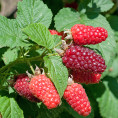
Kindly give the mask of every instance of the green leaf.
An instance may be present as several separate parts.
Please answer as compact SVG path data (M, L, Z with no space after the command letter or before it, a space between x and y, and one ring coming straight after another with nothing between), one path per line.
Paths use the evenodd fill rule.
M50 25L52 18L52 13L50 9L48 9L47 5L46 5L40 0L23 0L23 1L18 3L18 7L17 18L16 18L21 28L23 28L29 25L30 24L35 23L39 23L39 22L43 24L48 28Z
M115 33L115 37L118 42L118 21L117 23L118 19L118 16L112 15L113 16L109 16L108 19L109 22L111 27Z
M65 28L69 28L73 26L73 25L78 23L80 18L78 12L75 12L73 11L69 8L64 8L62 9L61 9L57 15L56 15L54 19L55 21L55 26L58 31L64 31Z
M68 8L63 8L65 9L60 10L58 14L56 15L55 20L55 25L57 30L62 31L65 29L69 29L75 24L83 24L92 26L97 27L102 27L106 29L107 29L108 33L108 38L103 42L96 45L86 45L89 47L96 49L100 51L102 55L105 60L105 62L108 67L110 66L111 58L113 55L115 45L116 47L115 37L114 39L114 34L108 22L104 16L95 14L83 14L79 16L79 13L78 12L74 12L72 11ZM60 16L63 16L63 20L62 22L62 17ZM73 20L74 19L76 20Z
M113 7L114 3L110 0L87 0L89 1L84 0L80 3L79 7L79 11L84 12L82 11L86 12L84 11L91 12L99 12L97 13L101 12L105 12L109 10Z
M62 41L61 36L56 35L52 35L54 36L54 40L55 46L57 46L56 48L60 48L60 44L58 47L57 45L61 43Z
M2 115L3 118L24 118L23 113L23 112L18 105L14 98L8 98L7 96L4 96L0 97L0 111Z
M117 103L118 105L118 78L114 78L107 76L103 79L103 81L98 84L93 85L89 85L89 88L87 89L91 89L91 93L96 99L97 100L100 111L101 116L104 118L116 118L118 117L118 113L117 111L118 107Z
M47 55L45 58L44 56L45 66L48 68L48 72L50 77L54 83L54 84L56 87L60 96L60 99L62 97L65 90L67 86L68 75L68 71L66 67L62 64L62 59L58 56L50 56L48 57Z
M31 24L22 30L31 38L31 40L35 42L39 45L43 46L48 49L50 49L54 47L54 44L53 37L50 33L48 29L43 25L39 23L37 24L38 23L32 24Z
M63 106L62 105L54 109L47 109L46 106L45 107L42 103L40 110L39 108L39 113L37 117L35 118L58 118L59 114L63 111Z
M18 98L17 101L20 107L23 111L24 115L24 118L36 118L36 116L37 116L39 111L39 107L36 105L41 103L37 103L37 104L33 102L31 102L28 100L20 96L16 97Z
M11 62L15 61L18 57L18 53L19 49L17 48L13 48L15 49L9 49L4 53L2 58L3 60L6 65L10 63Z
M109 73L109 76L116 77L118 76L118 69L117 71L118 63L118 57L116 58L115 58L111 67L111 69Z
M108 78L107 76L107 81L104 81L105 90L104 92L97 100L99 104L100 110L100 112L103 117L110 118L117 118L118 116L118 111L117 113L118 105L118 79L112 78Z
M18 22L17 24L16 20L12 20L5 18L7 17L1 16L0 17L0 48L2 47L6 47L6 46L10 47L23 46L28 45L28 41L24 40L28 37L25 35L24 35L19 27Z

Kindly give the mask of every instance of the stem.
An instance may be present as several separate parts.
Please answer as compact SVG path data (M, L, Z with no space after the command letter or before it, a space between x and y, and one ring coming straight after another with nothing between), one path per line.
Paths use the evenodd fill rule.
M62 41L61 41L53 48L55 48L62 44Z
M31 70L33 73L34 75L35 73L34 68L32 66L30 62L31 61L27 61L28 65L29 65Z
M10 68L19 63L26 63L23 58L19 59L18 59L5 66L4 66L0 69L0 73L4 71L9 68ZM30 61L34 61L38 60L39 61L43 59L41 56L35 56L37 57L25 58L26 60L32 62Z

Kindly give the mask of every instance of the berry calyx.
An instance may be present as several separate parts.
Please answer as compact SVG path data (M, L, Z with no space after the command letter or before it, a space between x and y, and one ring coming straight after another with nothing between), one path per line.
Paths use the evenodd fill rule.
M56 108L60 103L60 98L58 93L56 89L50 79L45 76L46 75L41 74L39 75L37 75L32 78L30 82L30 85L29 86L31 91L33 95L39 99L46 105L48 109Z
M96 73L100 73L104 72L106 68L105 61L101 56L97 54L92 50L91 50L88 48L83 47L79 46L72 46L67 50L66 51L63 57L62 56L63 63L67 66L65 67L72 69L72 70L76 70L80 69L78 70L90 71Z
M67 87L65 91L63 96L64 98L73 109L77 112L79 112L77 113L83 116L88 116L91 112L91 108L90 103L87 96L85 91L83 87L82 86L82 85L75 83L73 83L73 84L69 86L69 84Z
M86 25L81 24L77 24L73 26L70 31L70 34L68 35L71 35L66 37L69 38L69 37L72 38L75 43L79 45L84 45L95 44L102 43L100 42L105 41L108 36L108 34L107 30L101 27L86 26ZM67 33L69 32L68 30Z
M88 84L94 84L99 83L101 75L102 74L97 73L93 73L88 71L76 70L77 71L73 70L72 69L71 74L72 76L74 81L76 82Z
M21 74L15 77L16 80L14 84L14 89L15 89L18 94L19 92L19 95L24 97L30 101L35 102L40 102L40 100L35 97L34 97L29 88L30 81L29 83L30 79L26 74Z

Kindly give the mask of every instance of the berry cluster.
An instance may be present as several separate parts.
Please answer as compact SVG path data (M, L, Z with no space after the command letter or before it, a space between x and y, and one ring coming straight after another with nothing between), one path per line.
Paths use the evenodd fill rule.
M76 24L70 29L72 30L65 31L65 35L63 31L59 32L55 30L49 30L51 34L52 35L56 35L60 36L63 40L62 42L64 42L64 40L69 38L72 39L71 45L67 46L65 43L61 46L64 50L63 49L64 54L61 55L63 55L62 60L66 67L69 69L70 75L72 75L72 79L68 80L68 85L64 93L63 97L74 110L79 114L83 116L88 116L91 112L91 108L90 103L84 88L83 88L81 84L77 84L79 83L90 84L92 84L99 83L101 75L105 70L106 69L105 60L101 57L103 56L99 55L92 50L88 48L82 46L82 45L91 44L95 44L100 43L103 41L105 41L108 36L107 32L104 28L98 27L95 28L91 26L87 26L80 24ZM45 106L49 109L56 108L59 104L60 106L60 97L54 85L50 79L44 74L39 73L40 69L38 67L38 71L36 70L35 69L35 74L31 77L30 78L25 74L18 75L15 79L14 88L18 94L24 97L33 102L43 102ZM73 81L78 82L78 83L74 83L75 82ZM65 41L68 42L68 40Z
M47 107L49 109L56 108L60 103L60 98L58 93L56 89L50 79L48 78L43 74L35 75L32 79L31 77L31 81L30 79L26 74L22 74L15 77L16 79L14 86L14 88L18 94L24 97L32 102L38 102L42 101Z
M105 70L106 68L105 61L102 57L102 56L96 53L88 48L81 46L88 44L88 45L93 44L97 44L103 42L101 41L105 41L108 36L108 34L107 30L101 27L85 26L87 25L79 24L75 24L72 28L71 26L71 30L67 30L63 33L67 33L67 37L66 35L65 39L72 39L73 43L74 44L70 46L69 49L66 50L63 57L62 58L63 62L67 68L71 69L70 73L73 77L73 80L80 83L91 84L99 83L101 75Z

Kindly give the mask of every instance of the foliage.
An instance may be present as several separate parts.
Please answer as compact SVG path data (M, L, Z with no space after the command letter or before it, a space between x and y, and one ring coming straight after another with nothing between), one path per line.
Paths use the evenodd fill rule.
M77 24L81 24L90 25L96 27L102 27L108 30L108 36L107 40L99 44L95 45L88 45L84 46L93 49L102 56L105 60L107 67L106 71L102 74L102 78L100 84L90 85L83 85L86 91L92 106L92 111L90 115L85 118L118 118L118 111L117 113L118 105L118 48L118 11L116 5L117 1L112 2L112 0L55 0L47 0L43 2L42 0L24 0L17 3L17 15L16 19L9 19L3 16L0 16L0 113L3 118L60 118L66 117L77 118L83 118L83 116L78 115L63 99L63 94L67 86L69 74L67 68L63 65L62 60L59 54L55 50L56 47L60 48L60 46L62 43L60 36L55 36L50 34L49 29L55 29L60 32L66 29L70 29L73 25ZM17 94L12 86L10 88L9 79L13 79L14 75L26 73L27 69L30 73L33 73L33 69L36 65L41 68L44 68L46 75L51 79L55 86L60 96L62 104L55 109L48 110L42 103L34 103L30 102ZM77 10L70 8L64 8L66 3L72 3L73 1L77 2L78 6Z

